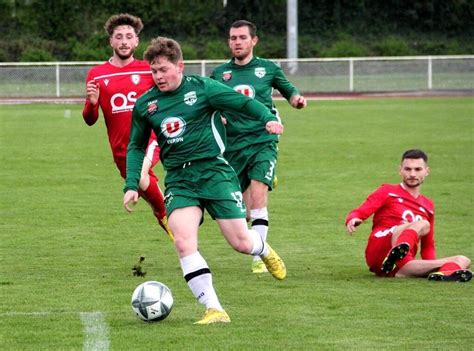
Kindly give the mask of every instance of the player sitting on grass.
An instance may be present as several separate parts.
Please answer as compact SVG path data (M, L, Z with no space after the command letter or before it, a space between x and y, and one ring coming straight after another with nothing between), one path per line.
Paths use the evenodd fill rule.
M365 254L367 263L371 271L379 276L398 277L428 277L429 280L466 282L472 279L472 272L468 269L470 265L470 259L460 255L436 259L434 239L434 206L432 200L420 194L421 185L430 172L427 163L428 157L423 151L414 149L405 152L402 157L399 173L402 179L402 184L384 184L371 194L360 206L349 213L345 222L347 230L350 234L354 233L358 225L374 214L372 231L369 237ZM419 243L421 259L415 259Z

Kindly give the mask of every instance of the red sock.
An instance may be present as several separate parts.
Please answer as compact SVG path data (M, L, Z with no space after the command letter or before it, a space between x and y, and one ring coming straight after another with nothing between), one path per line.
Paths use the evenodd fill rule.
M395 245L397 245L404 242L409 244L410 246L410 251L414 257L416 256L418 240L419 240L418 233L413 229L406 229L401 232L396 241Z
M160 220L166 215L166 209L164 203L164 197L162 192L157 183L156 178L150 176L150 182L148 187L146 191L140 191L140 195L149 203L153 210L155 216Z
M448 275L452 274L455 271L462 269L462 267L456 263L454 262L446 262L448 263L444 263L439 269L439 271L444 273Z

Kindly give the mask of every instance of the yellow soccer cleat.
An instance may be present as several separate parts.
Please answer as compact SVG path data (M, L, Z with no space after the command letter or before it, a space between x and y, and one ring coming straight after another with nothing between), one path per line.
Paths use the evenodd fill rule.
M168 221L167 216L162 217L164 218L159 219L159 223L161 227L165 230L166 234L168 235L172 242L173 241L174 243L174 236L171 230L168 225Z
M195 324L202 325L206 325L216 323L230 323L230 318L226 312L225 311L221 311L213 308L208 308L210 309L207 309L204 315L203 319L200 320L194 323Z
M251 268L253 273L257 274L266 273L268 272L267 267L266 267L264 262L260 259L259 260L255 260L252 262L252 266Z
M269 272L273 275L273 277L277 279L282 280L286 277L286 268L284 263L277 253L267 244L269 249L269 254L265 257L260 256Z

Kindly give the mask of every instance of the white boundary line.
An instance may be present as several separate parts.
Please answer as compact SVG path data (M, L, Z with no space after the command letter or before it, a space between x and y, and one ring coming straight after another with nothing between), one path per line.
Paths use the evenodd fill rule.
M82 323L84 327L84 331L85 337L83 345L83 350L88 351L103 351L109 350L110 343L108 333L108 326L106 322L104 313L100 312L81 312L80 314Z
M109 329L105 317L105 313L99 311L93 312L62 312L40 311L34 311L32 312L10 312L0 313L0 317L17 316L43 316L67 314L79 314L83 325L85 338L83 344L83 351L108 351L110 346L109 333Z

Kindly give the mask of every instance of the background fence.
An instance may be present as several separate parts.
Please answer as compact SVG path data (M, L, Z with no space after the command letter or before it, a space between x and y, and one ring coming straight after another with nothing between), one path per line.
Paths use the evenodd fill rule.
M474 91L474 54L464 56L432 56L398 57L301 59L297 60L275 59L274 61L282 67L291 82L297 86L304 94L362 92L360 93L381 92L433 91ZM87 72L91 67L103 62L45 62L41 63L0 63L0 98L70 98L83 97L85 93L85 80ZM185 73L209 76L213 69L225 60L185 61Z

